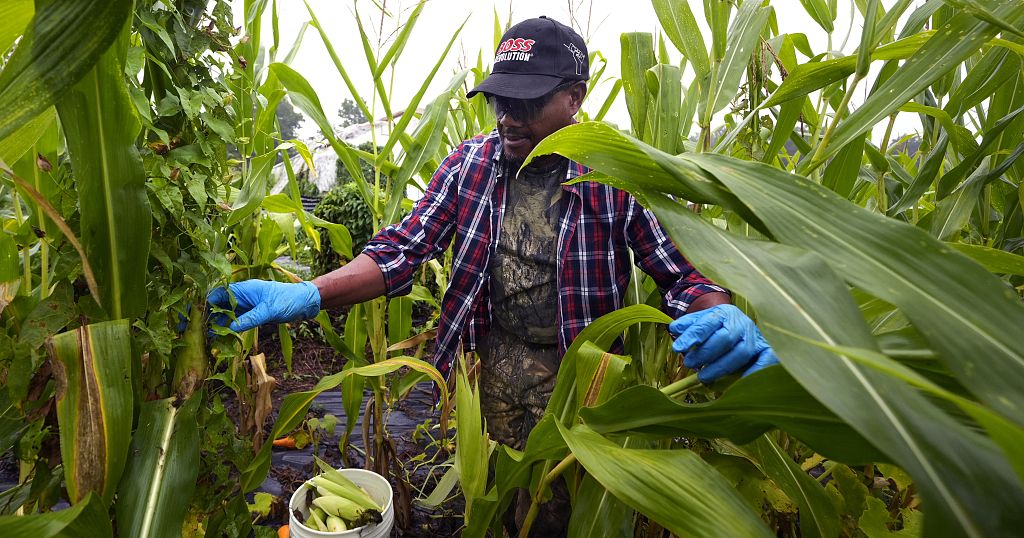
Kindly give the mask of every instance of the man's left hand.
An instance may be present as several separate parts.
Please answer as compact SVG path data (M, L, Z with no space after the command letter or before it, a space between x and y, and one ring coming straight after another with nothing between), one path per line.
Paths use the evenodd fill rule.
M677 338L673 344L673 351L685 353L684 364L687 368L698 369L698 379L704 384L710 383L723 376L742 370L746 375L779 362L777 357L752 320L732 304L721 304L700 311L682 316L671 323L667 329Z

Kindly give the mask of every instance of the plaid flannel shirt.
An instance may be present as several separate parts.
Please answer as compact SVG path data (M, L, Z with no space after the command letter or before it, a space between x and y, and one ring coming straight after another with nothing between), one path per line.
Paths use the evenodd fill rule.
M508 178L501 173L501 143L496 131L463 142L444 160L411 213L403 221L380 230L363 251L377 263L384 276L388 298L409 294L418 265L442 254L452 244L453 264L449 287L443 296L433 363L447 380L460 347L471 352L486 336L490 320L489 261L497 246ZM726 292L704 277L683 258L649 210L642 207L626 192L594 182L563 186L562 216L559 222L557 252L562 253L558 265L558 347L563 354L582 329L598 317L622 307L631 275L629 248L634 250L637 265L653 278L664 295L664 310L673 317L682 316L695 298L712 291ZM588 171L584 166L571 161L566 180L574 179Z

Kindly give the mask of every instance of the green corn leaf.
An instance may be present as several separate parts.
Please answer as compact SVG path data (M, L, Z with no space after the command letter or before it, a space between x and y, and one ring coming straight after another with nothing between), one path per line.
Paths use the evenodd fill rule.
M771 107L792 99L805 96L830 84L844 79L856 71L857 57L849 56L826 61L801 64L796 67L774 93L763 103L761 107ZM902 59L908 58L921 48L933 34L933 32L923 32L877 48L871 56L872 61Z
M410 142L405 147L405 156L399 169L391 178L383 222L389 224L397 220L409 181L413 175L421 170L429 159L435 155L441 147L442 139L451 101L457 91L463 84L470 71L464 70L456 74L445 89L428 105L412 135Z
M940 398L960 407L988 431L994 441L1000 446L1019 477L1024 480L1024 452L1018 450L1024 440L1024 429L976 402L950 392L942 388L911 369L879 353L870 350L831 345L803 338L790 334L821 348L846 357L860 364L904 381L935 397Z
M30 536L34 538L76 538L84 536L95 537L104 537L113 535L110 519L107 513L106 504L99 496L90 493L85 499L71 507L63 510L41 514L4 516L0 518L0 534L7 536Z
M652 140L652 145L671 154L677 153L680 142L679 138L680 130L680 103L682 99L681 70L677 67L664 64L658 64L647 71L645 75L649 92L653 97L653 101L648 109L649 118L647 123L650 127L649 135Z
M5 52L13 44L17 37L23 34L28 24L32 19L35 12L35 8L33 0L10 0L0 5L0 52Z
M711 31L711 39L712 43L709 53L712 71L719 65L726 53L727 39L733 35L728 31L731 12L734 3L724 0L704 0L704 12L705 18Z
M202 399L202 392L198 391L184 402L172 398L145 402L141 405L138 430L132 443L133 456L129 461L119 489L119 501L116 506L119 535L126 536L169 537L180 536L187 509L192 499L200 469L200 438L197 420L197 412Z
M1016 421L1014 380L1021 373L1011 335L1024 313L1015 295L982 268L944 248L920 230L853 206L819 185L780 170L718 156L689 154L659 160L665 169L662 176L690 182L692 175L667 172L677 160L695 162L724 184L758 214L770 235L793 246L746 240L721 231L677 203L649 192L654 178L644 173L645 160L630 152L617 156L605 139L588 145L568 136L574 126L546 138L535 151L539 153L586 154L580 161L602 172L612 163L626 174L617 182L648 203L685 256L704 274L738 292L756 307L761 319L813 339L871 349L876 345L838 274L850 283L899 307L921 331L949 369L995 410ZM1024 492L1005 459L991 441L964 427L901 382L850 362L829 360L820 350L776 331L765 333L790 373L807 390L914 477L931 509L925 526L930 529L955 529L958 533L977 536L1002 532L1017 525L1004 519L1012 508L992 506L993 498L1024 497ZM992 362L985 368L964 373L966 358L981 356ZM563 136L572 140L571 148L561 144Z
M411 333L412 327L412 300L407 297L398 297L388 300L388 342L399 342L408 338Z
M438 71L451 48L464 27L469 18L468 15L456 31L455 31L430 72L424 79L423 83L408 104L405 109L408 113L402 114L394 128L393 133L389 138L380 152L381 157L388 155L399 141L400 137L406 134L405 132L414 116L413 112L417 109L434 77Z
M876 19L880 9L885 10L879 5L881 0L865 0L867 3L867 7L864 17L864 23L861 35L860 47L857 50L857 60L855 74L858 79L865 77L867 75L870 65L872 52L877 44L876 35L878 22Z
M721 474L693 452L686 450L652 450L627 449L615 444L583 425L569 429L556 422L569 448L586 470L606 488L622 500L675 534L682 536L773 536L765 525Z
M769 434L765 434L746 447L760 469L800 507L800 527L802 536L826 538L839 535L840 517L821 485L795 463L787 453L782 450Z
M24 155L54 123L56 117L53 107L46 109L39 115L23 124L8 137L0 140L0 161L8 163L14 163Z
M323 110L318 97L306 79L288 65L281 63L274 63L269 66L269 71L277 77L288 91L292 103L301 110L315 122L336 153L351 176L356 181L364 200L372 200L372 190L364 177L358 161L358 157L353 148L336 137L331 124Z
M59 98L87 74L100 57L111 45L125 26L133 10L133 2L129 0L86 0L71 2L56 0L41 0L15 52L0 73L0 108L4 113L0 118L0 140L5 139L25 123L34 118L56 103ZM15 28L24 21L24 7L17 2L7 7L14 11L10 20L4 20L12 27L0 28L0 39L11 40ZM81 24L86 20L90 21L88 25Z
M145 186L146 174L135 142L140 126L123 81L124 46L117 45L105 52L90 71L59 100L57 108L75 175L81 215L82 243L98 278L101 294L100 303L113 319L143 316L147 306L146 282L152 215ZM120 39L127 39L127 32Z
M999 28L978 20L967 14L959 14L938 30L912 57L907 60L895 74L868 97L864 104L839 123L833 134L831 144L822 151L814 162L809 162L809 167L813 168L834 154L841 147L911 100L934 82L980 49L982 45L998 33ZM1024 18L1024 7L1018 0L1002 4L995 13L1014 21Z
M797 122L800 117L804 100L790 100L781 105L778 117L768 146L765 151L763 162L772 163L775 159L779 157L779 153L784 146L786 141L793 132Z
M350 78L335 50L322 25L309 5L308 1L303 0L312 21L312 26L316 28L339 74L342 78L346 86L354 101L366 118L372 119L373 115L367 107L365 100L361 97Z
M615 340L620 337L626 328L644 322L654 322L669 323L672 318L652 307L645 305L632 305L603 316L583 329L567 350L559 367L559 374L545 413L555 415L564 424L570 424L578 410L575 379L577 375L577 355L584 344L589 342L601 349L608 349Z
M624 33L620 38L622 53L621 67L623 87L628 111L631 119L632 131L641 139L646 139L648 114L647 110L650 105L650 100L645 73L656 64L653 45L653 36L648 33Z
M860 172L864 156L865 136L851 142L836 155L825 169L823 177L822 184L842 197L847 199L851 197L855 184Z
M830 9L828 4L823 0L799 0L809 16L823 28L826 32L830 33L834 31L834 23L836 15L835 11Z
M1024 256L980 245L975 245L960 243L947 243L947 245L972 259L993 273L1012 275L1024 275Z
M78 502L92 491L108 502L112 499L125 464L131 436L133 400L131 377L132 372L128 322L123 320L90 325L52 337L48 344L57 384L56 393L57 415L60 428L61 453L67 490L71 501Z
M637 386L625 389L600 406L581 410L580 414L586 424L599 433L635 433L662 438L689 436L708 438L727 438L741 444L751 442L772 428L781 428L798 438L817 452L839 461L855 464L888 459L871 442L857 433L839 417L827 409L805 390L782 368L770 368L742 378L727 389L719 398L707 403L691 404L676 401L653 387ZM645 409L644 413L635 413L636 409Z
M899 201L889 209L888 215L896 215L913 206L929 189L937 176L944 161L949 141L948 133L943 133L922 164L919 171L912 184L907 188Z
M426 5L426 0L421 0L416 6L402 27L397 37L382 57L373 73L374 79L379 79L383 73L383 70L395 59L399 56L404 49L409 39L411 32L419 18L424 6Z
M704 119L704 125L710 125L712 115L725 107L738 90L741 77L746 69L755 46L759 46L760 35L772 11L772 7L761 7L759 2L751 1L743 3L729 29L727 47L721 63L716 70L717 77L712 80L707 100L701 108L701 115Z
M696 84L709 74L710 68L707 51L704 45L700 29L689 6L689 2L685 0L652 0L652 4L664 31L675 46L693 66L697 77Z
M480 406L480 393L476 382L470 383L465 370L465 365L460 361L456 384L456 419L459 426L456 430L456 451L454 457L454 466L458 473L460 482L466 502L466 519L471 519L473 505L476 499L484 496L488 474L489 439L484 429Z
M959 117L991 96L1000 87L1021 71L1021 57L1003 48L991 48L981 59L966 75L963 82L952 92L944 109L951 117Z
M356 23L367 64L371 73L376 73L379 67L377 62L368 36L363 26L361 17L358 10L358 4L353 4L354 12L354 19ZM385 116L390 119L394 117L391 108L389 98L381 77L375 76L373 81L376 92L376 96L379 100L384 110Z

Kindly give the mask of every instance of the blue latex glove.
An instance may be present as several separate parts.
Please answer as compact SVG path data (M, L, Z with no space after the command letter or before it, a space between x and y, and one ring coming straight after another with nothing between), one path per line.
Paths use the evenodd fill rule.
M723 376L745 369L743 376L779 362L777 357L752 320L734 305L724 304L682 316L671 323L668 328L671 334L677 337L672 347L675 352L685 353L684 364L687 368L698 369L698 379L704 384L710 383Z
M264 324L282 323L316 317L320 310L321 300L319 290L312 282L288 283L253 279L229 284L236 301L235 314L239 317L228 326L234 332L242 332ZM207 299L210 304L225 309L231 309L228 291L223 287L218 287L209 294Z

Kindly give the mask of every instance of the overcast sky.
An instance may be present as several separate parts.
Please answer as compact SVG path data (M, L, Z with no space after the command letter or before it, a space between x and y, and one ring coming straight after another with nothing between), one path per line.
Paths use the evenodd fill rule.
M463 21L468 20L425 96L424 104L445 87L453 74L463 67L475 65L478 52L484 50L484 63L489 64L493 56L493 30L495 9L503 24L510 16L513 23L527 18L546 15L574 27L586 38L590 52L599 51L609 60L605 76L618 77L620 61L619 37L622 33L639 31L657 33L660 27L651 3L646 1L603 0L554 2L537 0L490 1L429 0L398 62L392 90L392 107L396 110L405 108ZM355 21L353 2L344 0L308 0L329 36L355 86L368 99L372 94L372 82ZM306 77L317 92L328 115L332 116L343 99L351 97L316 31L310 27L292 66ZM358 0L359 13L375 47L381 33L385 51L397 28L396 15L403 23L416 2L412 0L386 0L385 5L391 16L384 18L381 32L381 12L370 0ZM782 33L806 32L814 52L823 52L827 45L826 34L805 12L798 0L772 0ZM282 58L309 17L302 0L278 0ZM839 12L835 25L833 49L839 51L849 25L852 0L839 2ZM622 96L606 118L623 126L629 123ZM611 86L610 82L595 90L585 108L593 112L599 108ZM843 52L853 52L858 45L861 18L858 14ZM690 5L698 22L707 34L702 1L692 0ZM912 115L902 115L895 132L906 132L916 128ZM264 45L270 47L271 41L268 5L267 22L264 27ZM242 0L235 0L236 18L240 17ZM680 54L669 44L673 60L678 61ZM692 70L687 68L684 85L692 78ZM375 113L382 115L379 104ZM384 84L392 83L387 75Z

